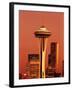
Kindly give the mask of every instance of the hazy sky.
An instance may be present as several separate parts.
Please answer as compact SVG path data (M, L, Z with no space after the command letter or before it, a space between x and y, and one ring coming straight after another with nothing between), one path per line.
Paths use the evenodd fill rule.
M20 31L19 36L19 51L20 49L19 54L20 60L19 64L19 68L21 73L25 72L25 68L27 64L28 60L28 54L38 54L39 52L39 39L35 38L34 33L37 30L43 25L50 31L51 31L52 35L48 38L47 47L46 64L46 68L48 64L48 54L50 54L50 46L51 42L55 42L59 43L59 66L58 64L59 68L59 71L61 71L61 63L64 58L64 13L58 12L47 12L31 11L26 11L22 10L24 11L19 11L19 33Z

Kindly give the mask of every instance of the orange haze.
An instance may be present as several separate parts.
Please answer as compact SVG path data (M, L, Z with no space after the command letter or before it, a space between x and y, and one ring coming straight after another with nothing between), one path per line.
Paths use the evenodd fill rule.
M64 60L64 13L62 12L46 12L32 11L28 11L20 10L19 13L19 59L20 57L19 64L19 71L20 73L24 73L25 72L25 68L27 64L28 60L28 54L38 54L39 52L39 39L35 38L34 33L37 30L43 25L50 31L51 31L52 35L48 38L47 47L46 63L46 68L48 64L48 55L50 52L50 44L51 42L55 42L59 43L59 54L58 69L60 73L62 68L62 63L61 65L63 58Z

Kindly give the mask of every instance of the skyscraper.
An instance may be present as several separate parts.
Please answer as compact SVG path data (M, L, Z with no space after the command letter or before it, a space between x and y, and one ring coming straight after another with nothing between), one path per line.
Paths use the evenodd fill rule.
M50 48L50 54L48 56L48 71L47 69L48 73L47 72L48 76L49 77L54 77L55 73L57 72L58 66L58 54L59 46L57 42L52 42Z
M57 68L58 62L58 56L59 44L56 42L52 42L51 45L51 52L49 56L49 64L52 66L50 67Z

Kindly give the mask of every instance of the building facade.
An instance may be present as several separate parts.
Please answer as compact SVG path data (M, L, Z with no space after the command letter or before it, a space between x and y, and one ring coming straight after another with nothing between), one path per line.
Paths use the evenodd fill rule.
M58 54L59 46L57 42L52 42L50 48L50 54L48 56L48 67L46 71L47 73L47 77L55 77L57 73L58 66L58 62L59 58L58 60Z
M30 78L40 78L40 67L39 54L30 54L28 55L28 59L30 66Z

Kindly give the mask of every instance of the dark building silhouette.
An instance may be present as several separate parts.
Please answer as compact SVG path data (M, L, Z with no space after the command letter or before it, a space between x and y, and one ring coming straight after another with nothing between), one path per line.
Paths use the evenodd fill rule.
M19 79L22 79L22 75L23 74L19 73Z
M40 67L39 54L30 54L28 55L28 59L30 66L30 78L40 78Z
M30 77L30 65L29 61L26 65L26 72L29 79Z
M48 57L48 65L51 66L51 62L52 62L51 58L51 54L49 54Z
M57 67L58 65L57 66L58 60L58 46L57 42L52 42L50 48L50 54L48 56L48 67L46 71L46 76L49 77L54 77L58 76L59 78L60 74L56 72Z
M55 68L56 67L57 57L56 59L57 53L57 43L56 42L52 42L51 45L51 54L49 58L51 58L51 67Z
M46 70L46 78L50 78L54 77L55 71L55 69L50 67L47 67Z
M51 66L52 68L56 68L57 60L57 52L58 54L57 49L57 43L56 42L52 42L51 45L50 49L51 51L49 55L48 56L48 66Z

